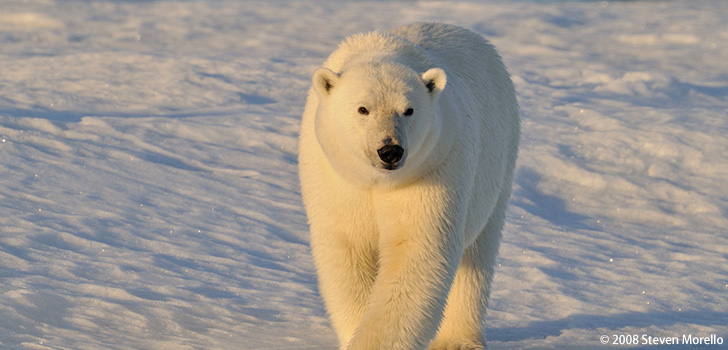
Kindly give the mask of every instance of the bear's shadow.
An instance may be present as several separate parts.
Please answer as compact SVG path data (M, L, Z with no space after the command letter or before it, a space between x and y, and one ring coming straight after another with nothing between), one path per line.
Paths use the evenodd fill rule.
M542 176L535 170L528 167L519 167L516 176L516 186L511 204L521 208L531 214L542 218L557 226L563 227L567 229L589 229L588 223L591 218L568 210L565 200L557 196L545 193L538 186L542 180Z

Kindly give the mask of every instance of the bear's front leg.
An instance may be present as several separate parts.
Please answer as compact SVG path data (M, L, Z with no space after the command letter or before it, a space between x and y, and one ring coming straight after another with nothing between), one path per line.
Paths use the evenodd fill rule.
M445 190L429 189L424 190L421 185L411 191L405 190L391 191L375 196L375 209L380 233L379 250L380 256L378 273L370 294L366 310L347 350L424 350L436 334L443 313L449 289L462 255L463 243L459 218L447 214L459 212L445 206L454 202L451 197L432 201L432 197L448 196Z
M364 224L353 221L342 223L335 220L312 223L311 233L311 245L318 273L320 292L324 300L333 325L343 349L353 336L366 309L370 291L375 279L377 268L376 236L372 235L372 229L367 230Z

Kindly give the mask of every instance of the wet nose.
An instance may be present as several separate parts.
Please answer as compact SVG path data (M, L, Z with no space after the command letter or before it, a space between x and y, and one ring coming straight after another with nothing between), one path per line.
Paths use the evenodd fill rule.
M377 152L380 158L384 163L391 165L395 164L401 160L404 152L404 150L401 146L394 144L388 144L377 150Z

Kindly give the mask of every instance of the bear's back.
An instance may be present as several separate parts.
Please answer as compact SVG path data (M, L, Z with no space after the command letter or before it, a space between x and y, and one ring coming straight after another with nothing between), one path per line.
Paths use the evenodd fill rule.
M510 78L500 56L489 42L479 35L467 29L453 25L440 23L415 23L395 28L389 32L407 40L423 51L430 59L434 60L436 65L445 69L449 76L455 75L463 79L465 84L478 83L477 78L472 73L479 72L483 73L494 83L509 90ZM475 77L477 81L468 81Z

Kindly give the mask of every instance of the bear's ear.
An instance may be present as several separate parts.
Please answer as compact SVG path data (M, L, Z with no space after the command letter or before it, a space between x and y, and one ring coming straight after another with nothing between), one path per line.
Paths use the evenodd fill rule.
M323 67L318 69L314 72L313 79L313 86L319 94L321 96L325 96L329 95L332 89L338 81L339 75L334 72L330 69Z
M421 76L422 80L432 97L437 96L445 87L447 80L446 74L443 69L437 68L432 68L424 72Z

